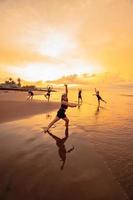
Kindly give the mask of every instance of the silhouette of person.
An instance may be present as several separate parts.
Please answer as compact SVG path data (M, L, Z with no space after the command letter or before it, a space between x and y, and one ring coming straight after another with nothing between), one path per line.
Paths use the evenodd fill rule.
M82 89L79 89L78 94L78 105L79 105L81 101L82 104Z
M64 138L60 138L56 136L49 131L47 131L50 136L54 139L55 139L57 147L58 147L58 153L60 158L62 162L62 164L60 168L62 170L63 170L66 160L66 154L69 153L74 150L74 146L68 150L66 150L65 143L68 138L68 127L66 127L65 130L65 137Z
M98 106L100 106L100 102L103 101L104 103L108 103L103 99L102 98L100 95L99 91L95 88L95 94L92 95L95 95L97 98L98 102Z
M34 95L34 94L32 90L28 90L28 95L27 100L32 100Z
M47 89L47 93L43 96L47 97L45 98L48 99L48 103L50 100L50 96L52 91L52 87L49 86Z
M61 119L63 119L65 121L65 125L67 128L69 124L69 120L66 115L66 111L68 107L75 107L78 105L74 103L69 103L68 100L68 88L66 84L64 85L65 87L65 92L66 93L62 94L61 99L61 105L56 115L56 116L44 131L44 133L48 131L50 128L51 127L58 121Z

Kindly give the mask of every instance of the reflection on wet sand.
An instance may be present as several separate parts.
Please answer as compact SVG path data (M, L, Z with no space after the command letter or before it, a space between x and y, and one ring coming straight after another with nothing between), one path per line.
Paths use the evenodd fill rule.
M82 105L82 102L79 103L78 101L78 107L79 111Z
M96 111L95 112L95 116L99 116L98 115L100 111L100 106L98 104Z
M50 112L21 120L3 124L0 124L0 179L0 199L12 200L36 200L40 199L53 200L66 200L76 198L76 200L93 200L91 199L113 200L118 199L123 200L127 199L125 196L125 191L131 200L133 194L132 187L133 180L132 155L133 138L132 131L133 127L132 120L133 115L131 111L131 108L133 104L131 98L127 98L122 96L113 98L110 101L105 107L97 107L96 101L95 97L91 96L84 92L86 102L84 101L82 105L80 103L79 108L72 110L73 109L68 110L68 116L70 116L70 123L71 133L69 129L64 129L64 124L61 120L52 130L49 134L40 134L40 127L46 127L51 119L51 116L55 116L56 111ZM70 95L70 100L74 100L75 93L71 92ZM57 148L61 164L59 159L55 159L57 155ZM70 152L73 152L68 156L66 154ZM52 98L57 97L56 94ZM73 143L74 147L71 146ZM78 146L78 148L73 148Z
M62 164L60 168L62 170L63 170L66 160L66 154L69 153L74 150L74 146L68 150L66 150L65 143L68 138L69 134L68 131L68 127L66 127L65 132L65 137L64 138L60 138L53 134L49 131L48 132L49 135L54 139L55 139L57 147L58 147L58 152L60 159L61 157Z
M95 112L95 117L97 118L99 114L101 111L102 110L106 109L102 106L98 105Z

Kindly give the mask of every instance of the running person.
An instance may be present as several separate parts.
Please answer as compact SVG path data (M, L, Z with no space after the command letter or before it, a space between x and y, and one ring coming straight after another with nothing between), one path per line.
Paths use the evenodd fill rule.
M33 91L31 89L29 90L28 91L28 95L27 100L32 100L34 95Z
M78 94L78 105L81 101L82 104L82 89L79 89Z
M100 101L103 101L104 103L108 103L104 100L103 100L99 93L99 92L95 87L95 94L93 95L96 95L98 102L98 106L100 106Z
M52 89L50 86L49 86L47 90L47 92L44 96L48 99L48 103L49 102Z
M54 123L55 123L61 119L63 119L65 122L65 126L68 127L69 123L69 119L67 117L65 113L68 107L75 107L78 105L74 103L69 103L68 100L68 88L66 84L65 86L65 92L66 93L62 94L61 99L61 106L57 113L56 117L54 119L48 126L44 132L47 132L50 128L50 127L54 125Z

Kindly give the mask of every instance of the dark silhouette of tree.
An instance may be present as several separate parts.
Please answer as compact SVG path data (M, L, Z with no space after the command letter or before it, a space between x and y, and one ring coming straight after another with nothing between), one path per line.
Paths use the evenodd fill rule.
M14 80L13 81L12 79L11 84L16 84Z
M9 80L10 84L11 83L13 79L10 77Z
M21 87L21 79L19 78L17 79L18 83L18 86Z
M9 81L5 81L5 84L10 84L10 82Z

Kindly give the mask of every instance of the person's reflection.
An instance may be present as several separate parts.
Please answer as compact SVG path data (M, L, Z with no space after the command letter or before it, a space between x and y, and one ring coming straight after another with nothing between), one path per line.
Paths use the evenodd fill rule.
M82 102L79 103L78 101L78 107L79 111L82 105Z
M55 135L48 131L48 134L54 139L55 139L57 147L58 147L58 153L61 159L62 163L61 167L60 167L62 171L63 169L65 164L66 158L66 153L69 153L74 150L74 146L68 150L66 150L65 143L68 138L68 127L66 127L65 132L65 137L63 138L62 139L56 136Z
M96 110L95 113L96 118L97 117L100 111L100 106L98 105Z

